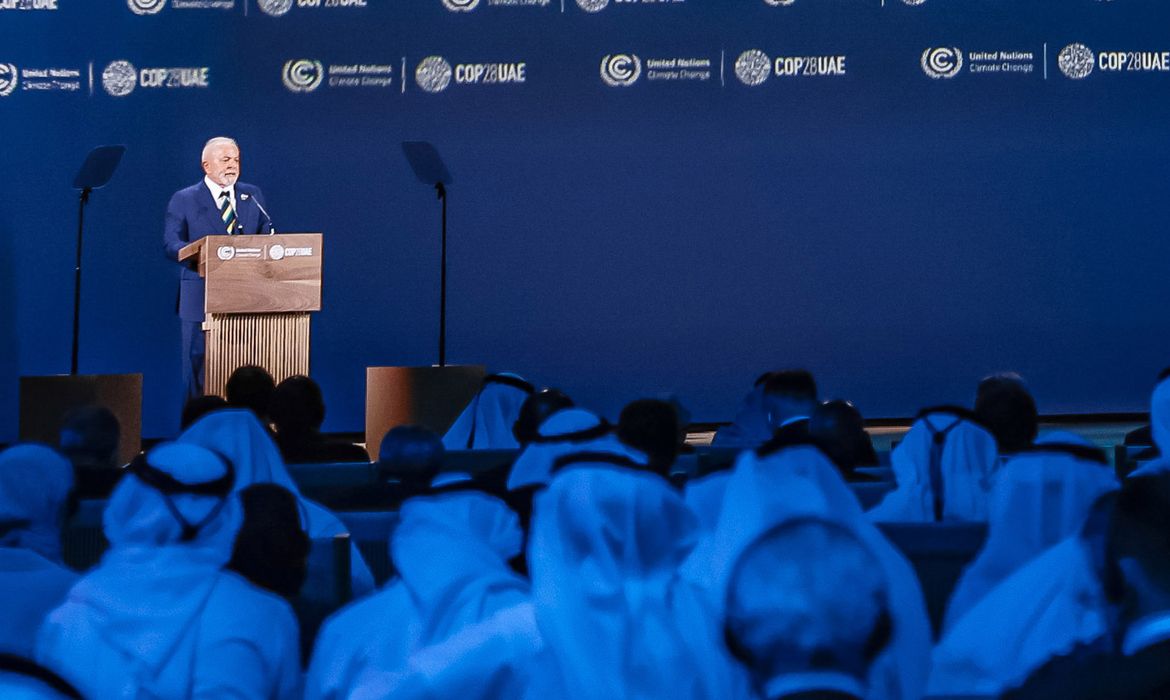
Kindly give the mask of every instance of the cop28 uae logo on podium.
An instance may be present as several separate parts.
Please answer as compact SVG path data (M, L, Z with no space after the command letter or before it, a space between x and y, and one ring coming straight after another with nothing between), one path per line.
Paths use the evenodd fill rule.
M159 13L165 6L167 0L127 0L128 7L134 14L141 15L151 15Z
M600 71L602 80L610 87L625 87L633 85L640 77L642 70L642 63L638 56L631 54L612 54L606 56L602 59Z

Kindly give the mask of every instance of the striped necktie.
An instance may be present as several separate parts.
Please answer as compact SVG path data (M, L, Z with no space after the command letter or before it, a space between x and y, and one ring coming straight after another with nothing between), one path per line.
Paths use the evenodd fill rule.
M232 205L229 191L224 189L221 193L222 204L220 210L221 219L223 220L227 234L231 235L235 233L236 223L236 214Z

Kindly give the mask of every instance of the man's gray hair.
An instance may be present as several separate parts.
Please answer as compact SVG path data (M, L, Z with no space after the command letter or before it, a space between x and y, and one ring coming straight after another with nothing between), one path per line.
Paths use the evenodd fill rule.
M218 136L210 139L204 145L201 155L201 162L206 162L209 157L209 153L215 148L224 145L228 145L235 146L238 150L238 144L234 139L224 136Z

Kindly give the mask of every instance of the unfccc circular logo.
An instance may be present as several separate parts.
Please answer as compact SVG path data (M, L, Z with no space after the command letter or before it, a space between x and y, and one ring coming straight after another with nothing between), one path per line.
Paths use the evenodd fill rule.
M451 64L439 56L430 56L423 59L416 68L415 79L418 86L427 92L436 93L445 90L451 82L453 71Z
M961 71L964 61L963 53L958 48L950 47L927 48L923 53L921 59L921 66L926 75L934 79L953 78Z
M293 92L302 93L314 91L322 84L324 77L324 65L319 61L308 59L288 60L284 65L282 73L282 81L286 88Z
M18 71L16 66L10 63L0 63L0 97L7 97L13 93L17 86L18 80Z
M226 245L218 247L217 252L217 256L220 260L225 261L232 260L235 256L236 251L234 247Z
M1061 50L1057 60L1059 68L1068 78L1078 80L1086 78L1093 72L1096 61L1096 56L1093 51L1083 44L1074 43Z
M290 11L293 4L293 0L257 0L260 10L266 14L277 17L282 16Z
M762 51L753 49L743 52L737 59L734 67L737 78L744 84L750 86L758 86L762 84L769 78L771 70L771 59Z
M122 97L130 94L137 85L137 72L133 64L127 61L120 60L109 63L102 73L102 84L107 93L115 97Z
M480 4L480 0L442 0L443 5L445 6L447 10L455 12L464 12L474 10Z
M600 71L601 77L606 84L612 87L629 86L635 83L640 77L642 70L642 65L638 56L631 54L613 54L605 56L602 60Z
M576 0L578 6L583 10L591 13L600 11L606 8L609 4L610 0Z
M129 8L132 12L138 15L149 15L156 14L162 10L167 0L127 0Z

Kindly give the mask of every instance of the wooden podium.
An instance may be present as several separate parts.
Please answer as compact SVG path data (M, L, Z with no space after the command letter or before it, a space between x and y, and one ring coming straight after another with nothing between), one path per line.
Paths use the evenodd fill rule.
M221 395L231 373L240 366L257 365L266 369L278 383L289 376L309 373L310 313L321 309L321 294L323 238L319 232L269 235L217 235L207 236L182 248L179 254L179 261L196 260L199 275L205 278L205 320L203 326L206 335L204 393Z

